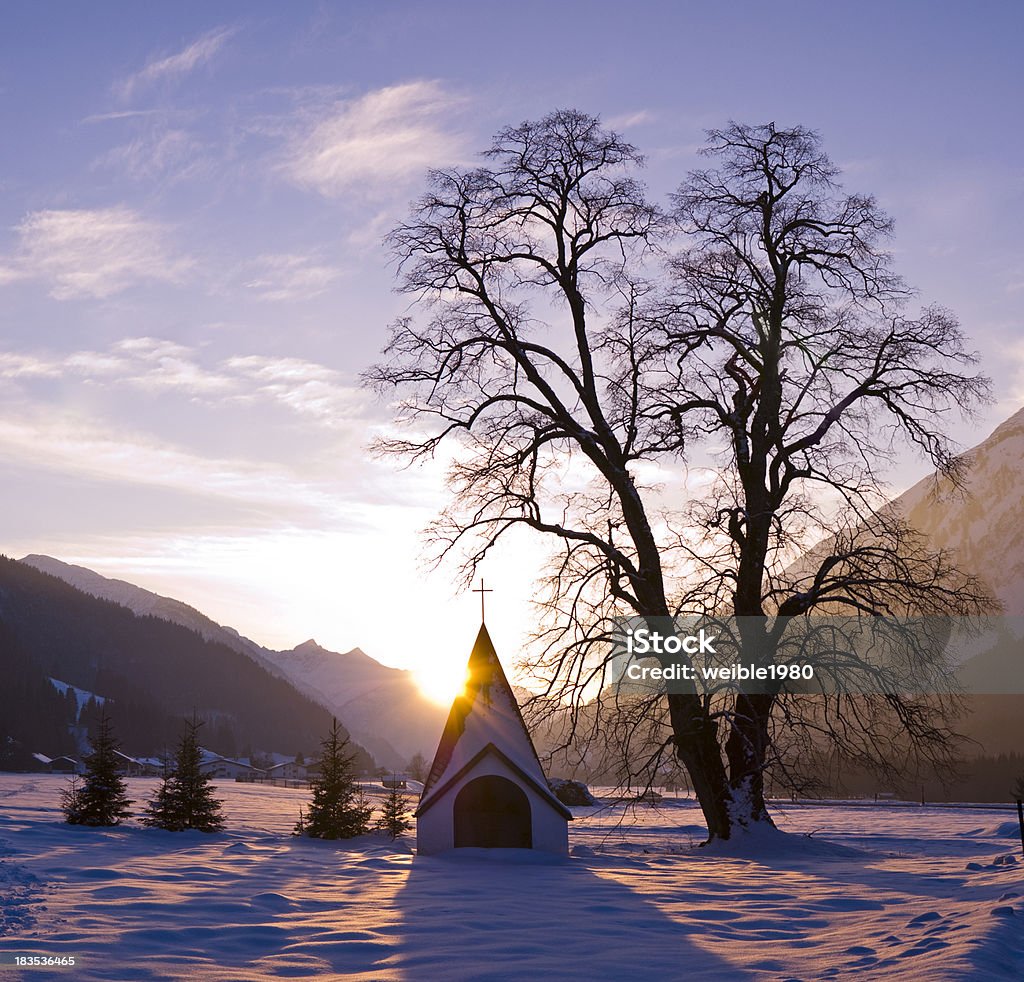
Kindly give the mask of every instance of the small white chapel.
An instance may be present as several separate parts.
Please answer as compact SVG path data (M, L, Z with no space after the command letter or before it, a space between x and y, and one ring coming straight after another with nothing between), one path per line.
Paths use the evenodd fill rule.
M506 678L485 625L481 627L469 659L467 683L453 703L417 808L417 852L426 855L464 847L533 849L558 854L568 853L568 822L573 816L550 790L514 693Z

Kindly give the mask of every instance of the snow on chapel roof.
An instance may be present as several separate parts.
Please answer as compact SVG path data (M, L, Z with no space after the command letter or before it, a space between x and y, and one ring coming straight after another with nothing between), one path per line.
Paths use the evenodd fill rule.
M471 653L467 668L467 681L462 692L454 700L421 796L418 813L423 811L441 794L452 779L486 752L496 752L557 810L567 817L572 816L550 790L515 696L502 668L486 627L482 624Z

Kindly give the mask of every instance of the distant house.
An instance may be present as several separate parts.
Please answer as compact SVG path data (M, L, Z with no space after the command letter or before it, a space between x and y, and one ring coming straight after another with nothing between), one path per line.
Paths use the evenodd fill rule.
M216 779L236 780L240 778L244 780L264 776L266 772L245 762L214 755L205 752L199 768L202 774L209 775Z
M74 759L64 755L52 758L40 753L33 753L32 757L38 762L42 771L53 773L67 774L82 773L82 765Z
M291 780L307 780L310 775L309 769L305 763L300 764L293 761L286 761L268 768L266 772L268 778L274 779Z
M146 772L144 764L139 760L125 754L120 751L114 751L114 755L118 762L116 770L119 775L131 777L144 776Z

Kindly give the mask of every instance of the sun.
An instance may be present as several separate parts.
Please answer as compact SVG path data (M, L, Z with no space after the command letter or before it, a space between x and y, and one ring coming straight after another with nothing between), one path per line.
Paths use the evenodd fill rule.
M465 661L453 662L438 660L429 665L414 670L415 681L423 696L440 705L449 706L465 685L467 674L467 667Z

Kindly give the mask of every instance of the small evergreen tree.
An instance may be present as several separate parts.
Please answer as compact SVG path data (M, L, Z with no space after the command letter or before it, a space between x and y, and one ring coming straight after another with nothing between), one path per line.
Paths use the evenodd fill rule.
M85 773L83 783L79 786L76 780L62 794L62 810L68 823L92 826L115 826L123 819L129 817L132 801L128 799L126 782L117 772L118 760L116 753L119 745L113 735L111 722L104 707L100 715L92 753L85 758Z
M198 743L198 731L201 725L193 715L192 721L186 721L186 728L181 738L171 770L164 777L142 820L144 825L175 831L194 829L205 832L220 831L224 825L220 801L213 796L212 777L200 771L201 755Z
M1024 800L1024 774L1021 774L1017 780L1013 790L1013 796L1014 800Z
M69 778L67 783L60 793L61 809L68 824L82 824L80 817L80 804L82 787L77 774L72 774Z
M351 838L367 833L372 810L365 802L360 786L356 782L352 765L356 755L348 752L348 739L342 736L338 722L334 718L330 735L321 743L320 774L311 784L313 797L305 814L301 814L294 834L325 839Z
M398 785L397 775L393 775L391 787L384 801L382 810L375 827L386 834L393 840L404 834L412 827L412 823L406 818L409 805L408 797L402 793Z

